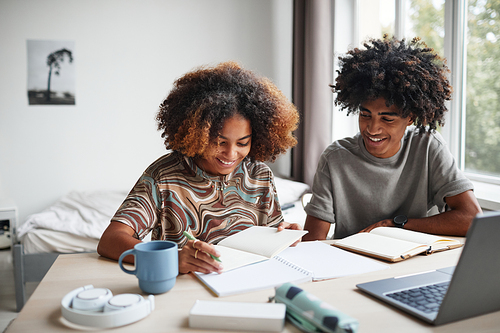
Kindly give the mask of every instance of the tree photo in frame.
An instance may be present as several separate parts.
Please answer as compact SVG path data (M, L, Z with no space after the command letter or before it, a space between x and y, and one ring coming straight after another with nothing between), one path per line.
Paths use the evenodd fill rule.
M28 97L29 105L75 105L75 79L74 48L74 41L27 40L28 77Z

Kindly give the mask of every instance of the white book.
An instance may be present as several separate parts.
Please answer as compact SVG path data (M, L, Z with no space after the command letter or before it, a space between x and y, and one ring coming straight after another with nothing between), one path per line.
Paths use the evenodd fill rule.
M270 259L228 271L220 274L214 273L207 274L199 273L193 273L202 282L217 296L227 296L271 288L288 282L297 284L305 282L335 278L364 273L389 268L386 264L334 247L322 242L317 241L313 242L302 242L294 247L289 247Z
M244 330L249 331L281 332L284 326L286 311L286 306L282 303L255 303L215 301L197 300L189 314L189 326L193 328L197 328L217 330L236 330L240 331Z

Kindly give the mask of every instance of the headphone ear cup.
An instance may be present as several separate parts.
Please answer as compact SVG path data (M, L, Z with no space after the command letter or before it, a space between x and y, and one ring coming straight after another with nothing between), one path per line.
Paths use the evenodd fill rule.
M80 292L73 298L72 305L73 309L88 311L103 311L104 307L113 296L112 292L106 288L92 288Z
M136 305L145 300L141 295L137 294L120 294L109 299L104 306L104 312L117 311Z
M155 309L154 298L152 294L145 300L141 295L135 294L122 294L113 297L111 291L105 288L98 288L94 289L92 285L88 285L83 287L75 289L64 296L61 302L61 312L63 317L68 321L74 324L85 326L100 328L112 328L127 325L140 320L149 315ZM101 307L101 302L106 299Z

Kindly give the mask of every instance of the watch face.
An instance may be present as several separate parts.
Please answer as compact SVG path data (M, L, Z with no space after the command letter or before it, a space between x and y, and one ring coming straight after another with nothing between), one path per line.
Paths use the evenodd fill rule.
M396 216L393 220L393 222L397 225L401 226L405 224L407 221L407 217L403 215L398 215L400 216Z

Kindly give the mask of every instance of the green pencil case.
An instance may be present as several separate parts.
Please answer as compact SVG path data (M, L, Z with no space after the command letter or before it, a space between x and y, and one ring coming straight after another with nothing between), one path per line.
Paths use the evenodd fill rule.
M354 333L358 331L359 324L357 320L337 310L329 304L321 300L315 296L290 283L286 283L276 289L274 300L278 303L282 303L286 305L286 318L303 331L308 332L348 333Z

